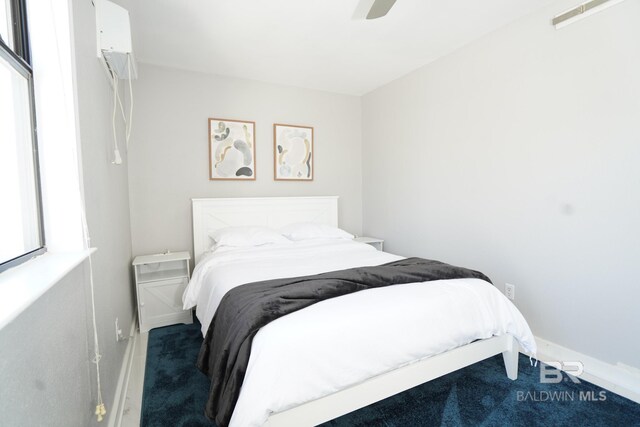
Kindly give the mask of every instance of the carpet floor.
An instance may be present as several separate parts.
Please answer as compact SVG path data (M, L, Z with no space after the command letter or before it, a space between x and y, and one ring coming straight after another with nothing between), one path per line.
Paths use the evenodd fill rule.
M640 426L640 405L585 381L577 385L566 377L560 384L540 384L540 364L535 368L531 366L528 358L521 355L518 381L512 382L506 376L501 355L486 360L411 389L326 423L325 426L495 426ZM199 323L188 325L176 325L152 330L149 335L142 407L141 427L215 427L203 414L209 386L208 378L194 366L202 340Z

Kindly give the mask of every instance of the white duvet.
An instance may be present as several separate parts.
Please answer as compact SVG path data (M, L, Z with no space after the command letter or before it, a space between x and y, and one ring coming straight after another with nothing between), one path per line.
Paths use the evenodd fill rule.
M535 353L536 345L528 325L516 307L492 285L480 279L455 279L420 283L414 283L367 290L323 301L278 319L263 327L254 338L249 365L231 421L230 426L261 426L270 415L327 395L372 377L477 340L505 334L512 334L527 352ZM378 265L403 258L379 251L366 244L343 240L316 240L273 246L217 251L204 257L198 264L183 297L184 309L195 307L204 335L224 294L235 286L262 280L300 276L361 266Z

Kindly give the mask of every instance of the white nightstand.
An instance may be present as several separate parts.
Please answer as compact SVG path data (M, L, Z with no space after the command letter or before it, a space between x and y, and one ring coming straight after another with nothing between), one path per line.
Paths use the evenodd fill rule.
M372 237L356 237L354 240L358 242L365 243L370 245L374 247L379 251L383 251L383 245L384 241L385 240Z
M136 257L132 263L135 274L140 332L146 332L153 328L180 323L189 324L193 322L191 310L183 310L182 296L189 280L190 274L189 264L190 256L189 252L176 252L171 253L141 256Z

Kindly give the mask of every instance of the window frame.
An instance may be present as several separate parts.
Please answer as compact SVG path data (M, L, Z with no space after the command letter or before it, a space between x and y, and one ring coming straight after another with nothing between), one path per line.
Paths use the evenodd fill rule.
M12 21L11 29L13 37L13 50L0 39L0 56L21 75L27 80L28 89L32 145L34 177L39 240L40 246L21 255L3 262L0 259L0 273L10 268L23 263L40 254L46 252L46 243L44 229L44 217L43 213L40 168L37 132L33 75L28 30L26 0L9 0L11 5Z

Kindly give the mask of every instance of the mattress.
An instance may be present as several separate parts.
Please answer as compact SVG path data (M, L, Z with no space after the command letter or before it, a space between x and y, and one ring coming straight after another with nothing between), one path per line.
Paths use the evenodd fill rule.
M263 424L271 413L280 412L364 381L375 376L447 351L480 339L507 334L513 335L526 351L536 353L535 342L527 323L514 305L491 284L479 279L453 279L419 283L412 283L362 291L323 301L275 320L262 328L254 338L248 368L231 421L230 426L258 426ZM285 244L237 249L218 250L203 257L196 267L183 299L185 309L194 307L205 334L219 304L226 292L242 284L271 279L302 276L362 266L378 265L402 259L398 256L378 251L368 245L348 240L312 240Z

